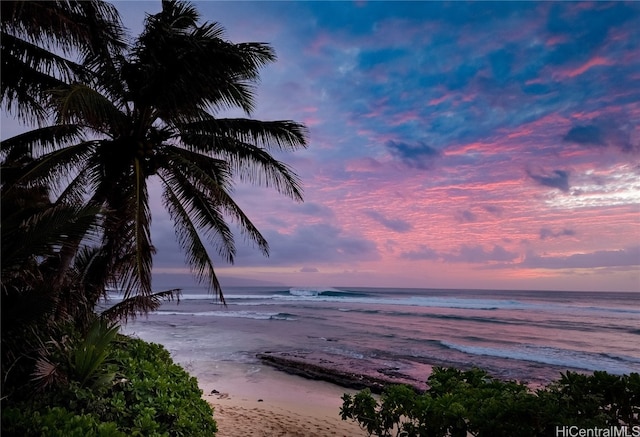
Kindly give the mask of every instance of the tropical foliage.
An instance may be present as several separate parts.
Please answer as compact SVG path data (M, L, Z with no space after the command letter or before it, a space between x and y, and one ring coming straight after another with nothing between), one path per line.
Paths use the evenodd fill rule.
M428 380L428 390L421 394L407 386L389 386L379 400L374 398L368 389L354 395L344 394L341 414L342 420L353 420L371 435L382 437L396 436L401 437L465 437L469 435L481 437L556 435L556 427L571 426L586 428L632 427L640 425L640 373L620 376L602 372L586 375L569 372L562 374L559 380L543 388L533 390L523 383L495 379L482 370L459 371L455 368L435 368Z
M63 275L56 267L56 259L61 249L71 241L82 239L89 243L98 223L99 208L82 203L72 204L57 204L52 202L51 191L45 182L21 181L24 168L35 159L33 148L47 144L55 145L77 135L75 130L53 125L40 128L3 141L0 156L2 160L1 178L2 286L2 383L4 397L11 393L6 383L27 378L42 343L60 330L52 323L56 320L72 320L86 329L93 318L92 313L95 303L94 295L100 293L95 282L90 280L90 258L86 256L91 249L86 244ZM115 7L99 1L7 1L0 4L1 13L2 107L23 121L42 124L50 117L50 91L54 88L88 76L92 61L106 53L112 53L124 47L122 40L123 31ZM56 287L50 280L54 277L60 277ZM76 54L77 62L71 59Z
M168 352L162 346L124 337L118 336L100 351L107 353L91 374L96 375L114 372L115 378L99 387L81 382L84 378L77 374L69 373L70 379L63 384L57 382L56 390L48 389L2 409L2 433L8 436L102 436L215 436L216 426L210 406L204 401L196 380L188 375L182 368L173 363ZM77 341L69 350L75 356L82 351L87 344L86 339ZM97 365L89 353L86 358Z
M270 150L292 150L305 146L305 128L292 121L260 121L247 118L218 118L213 115L221 110L237 107L249 114L254 105L252 88L258 78L258 69L276 58L267 44L255 43L234 44L223 40L223 29L216 23L200 23L197 11L186 3L163 1L163 11L147 18L144 32L125 50L104 50L87 65L92 73L81 82L62 83L49 94L49 103L56 124L3 143L3 154L12 156L9 165L26 159L17 178L2 187L6 195L23 186L44 185L56 191L55 205L76 205L82 202L102 210L100 217L103 283L124 288L126 295L151 296L151 270L154 251L150 231L149 181L155 178L163 189L163 202L174 221L177 238L195 275L222 299L222 293L203 236L219 255L228 262L234 262L235 242L228 220L235 221L245 236L266 254L268 243L231 197L234 181L243 181L265 185L297 200L302 198L299 180L289 167L272 157ZM65 275L83 240L76 237L60 248L56 270Z
M43 121L48 116L47 105L49 91L59 86L80 80L90 74L90 69L97 59L119 51L124 47L123 32L117 11L112 5L101 1L53 0L32 0L28 1L4 1L0 3L2 67L1 81L3 106L26 121ZM75 53L81 58L76 62L68 56Z

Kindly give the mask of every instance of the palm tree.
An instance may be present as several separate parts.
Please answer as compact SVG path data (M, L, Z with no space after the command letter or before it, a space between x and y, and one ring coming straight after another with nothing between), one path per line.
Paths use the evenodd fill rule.
M1 32L0 40L2 69L2 92L1 97L3 106L26 121L43 121L47 114L46 108L47 92L55 87L80 79L88 73L88 68L98 59L109 53L115 54L124 47L124 33L117 10L111 5L99 0L35 0L31 1L4 1L0 2ZM70 58L79 58L77 62Z
M49 279L61 274L53 267L61 248L80 239L86 241L97 228L101 210L84 202L73 204L56 204L51 202L51 194L46 182L21 181L25 168L34 161L32 151L41 146L55 147L65 142L77 140L82 131L76 126L53 126L42 127L2 142L1 156L2 162L0 201L2 254L0 293L2 297L2 385L3 399L30 376L31 364L43 342L57 330L56 322L63 320L86 326L95 302L88 303L99 289L91 276L92 270L83 249L58 287L53 287ZM123 30L116 8L99 0L54 0L50 1L4 1L0 3L0 60L2 66L0 99L3 108L25 123L42 125L49 117L50 90L88 77L106 54L116 54L124 48Z
M228 220L235 222L247 239L253 241L263 253L268 254L268 243L232 198L233 181L239 180L275 188L279 192L296 200L303 199L299 179L289 167L272 156L272 150L293 150L306 146L306 128L292 121L260 121L247 118L217 118L216 113L229 108L241 108L249 116L254 106L253 90L260 68L276 59L273 50L264 43L233 43L223 40L223 30L218 23L199 23L199 14L189 3L163 0L162 12L147 17L144 30L125 55L104 51L92 63L92 70L101 74L84 77L84 81L58 87L52 96L57 128L70 133L32 145L37 152L34 160L25 166L15 184L3 188L8 192L21 184L45 183L59 190L55 205L71 205L82 201L101 210L103 278L116 281L125 291L125 297L151 295L151 271L154 249L151 239L148 185L154 178L162 187L164 205L173 219L177 238L195 275L220 299L224 299L205 240L228 262L234 262L235 240ZM56 270L60 272L58 280L69 270L82 245L82 238L76 238L74 243L61 247ZM55 187L56 180L65 180L64 185Z

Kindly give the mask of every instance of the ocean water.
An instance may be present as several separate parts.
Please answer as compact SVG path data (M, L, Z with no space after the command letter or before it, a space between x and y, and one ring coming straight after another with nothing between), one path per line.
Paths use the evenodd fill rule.
M448 365L465 368L474 366L486 369L496 376L536 383L544 383L557 378L562 370L587 371L602 370L617 374L640 372L640 293L405 289L359 288L316 288L236 287L225 290L226 306L217 303L204 290L185 289L179 303L173 302L164 303L159 310L126 325L123 331L166 346L175 359L199 378L212 376L217 363L241 366L249 372L260 372L261 365L255 354L266 352L311 355L317 360L349 368L374 370L383 367L424 382L430 365Z

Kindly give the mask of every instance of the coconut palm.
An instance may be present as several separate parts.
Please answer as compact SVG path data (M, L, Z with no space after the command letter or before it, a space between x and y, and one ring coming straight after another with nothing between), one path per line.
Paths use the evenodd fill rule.
M102 209L101 223L102 235L101 248L104 259L104 278L111 278L126 291L125 297L151 295L151 269L154 250L150 231L151 215L148 192L150 182L156 179L163 189L163 203L173 220L178 241L194 273L218 298L224 299L205 240L227 262L234 262L235 240L229 221L236 222L243 235L268 255L268 243L232 198L233 182L243 181L270 187L296 200L303 199L299 179L287 165L274 158L272 151L293 150L306 146L305 127L292 121L260 121L248 118L220 118L215 115L228 108L241 108L249 117L254 105L253 89L260 68L276 59L273 50L264 43L233 43L225 41L222 27L216 23L199 23L199 14L189 3L163 0L161 13L147 17L144 30L123 57L105 51L93 64L94 71L109 71L57 89L52 95L57 128L74 133L32 145L37 152L34 160L23 168L18 184L43 183L53 186L62 179L55 204L74 204L83 200ZM68 271L83 242L78 237L74 243L61 248L56 269L62 275Z
M47 91L66 83L79 79L88 73L87 67L107 53L115 54L124 47L123 30L117 11L112 5L98 0L41 0L27 1L0 1L1 33L0 39L2 71L2 105L26 121L42 121L47 115L46 107Z

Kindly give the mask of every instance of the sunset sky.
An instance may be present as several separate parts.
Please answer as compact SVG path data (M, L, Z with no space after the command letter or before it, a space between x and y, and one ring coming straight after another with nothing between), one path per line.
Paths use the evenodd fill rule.
M309 149L276 156L293 167L304 183L305 201L299 204L269 190L238 184L235 190L236 199L269 241L272 253L267 259L238 235L238 254L234 267L218 262L218 275L296 286L367 286L390 287L592 290L640 290L640 3L526 2L194 2L205 21L220 21L232 42L270 42L279 59L262 71L254 117L262 120L293 119L309 127ZM154 272L174 275L188 271L156 189L152 237L157 250ZM159 2L115 2L133 36L140 32L145 13L159 12Z

